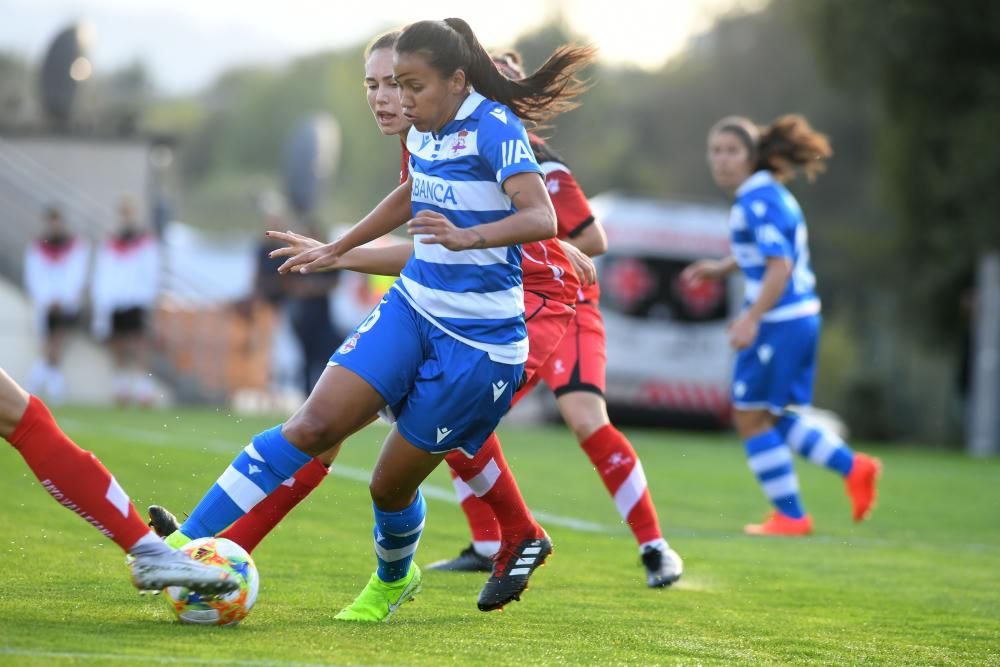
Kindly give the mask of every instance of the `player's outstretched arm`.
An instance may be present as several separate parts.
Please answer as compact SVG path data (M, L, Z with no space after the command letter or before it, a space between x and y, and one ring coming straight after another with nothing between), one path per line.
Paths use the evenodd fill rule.
M412 253L412 243L394 243L379 247L358 247L338 256L331 263L318 266L315 271L345 270L374 275L399 275ZM270 238L286 243L286 247L276 249L269 254L270 258L294 257L300 254L327 245L315 239L293 232L267 231L266 235Z

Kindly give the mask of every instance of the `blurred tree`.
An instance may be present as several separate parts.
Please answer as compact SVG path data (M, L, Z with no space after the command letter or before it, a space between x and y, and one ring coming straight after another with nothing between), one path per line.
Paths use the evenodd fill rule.
M810 33L830 79L853 93L876 92L885 108L880 120L880 159L885 175L886 193L897 217L908 304L918 323L952 340L960 331L957 303L969 270L980 252L1000 247L1000 227L995 216L1000 207L1000 152L995 149L1000 117L1000 4L989 0L968 0L957 5L929 0L884 0L875 4L864 0L819 0L796 7Z

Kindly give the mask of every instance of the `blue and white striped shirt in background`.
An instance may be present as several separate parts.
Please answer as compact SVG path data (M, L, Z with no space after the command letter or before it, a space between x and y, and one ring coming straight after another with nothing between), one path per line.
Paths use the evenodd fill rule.
M815 291L816 279L811 269L806 226L801 209L791 193L767 171L757 171L736 191L736 201L731 210L730 219L732 253L745 276L745 307L749 307L758 299L768 257L787 257L793 264L792 276L785 291L778 302L761 318L766 322L785 321L818 314L820 310L820 302Z

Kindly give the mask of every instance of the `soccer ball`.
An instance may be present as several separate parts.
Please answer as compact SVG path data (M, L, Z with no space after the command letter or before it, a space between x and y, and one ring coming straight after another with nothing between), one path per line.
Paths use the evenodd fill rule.
M240 586L236 591L222 596L203 596L184 587L169 587L164 590L164 596L179 620L184 623L215 625L234 625L246 617L256 601L259 587L259 576L252 557L241 547L230 540L214 537L205 537L188 542L181 550L195 560L203 564L216 566L228 572L239 581Z

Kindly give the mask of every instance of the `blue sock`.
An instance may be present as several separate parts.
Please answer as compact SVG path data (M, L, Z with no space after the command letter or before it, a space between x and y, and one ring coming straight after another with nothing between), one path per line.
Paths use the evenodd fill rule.
M806 514L800 502L798 481L794 469L791 453L782 436L775 428L744 441L749 465L765 494L777 510L788 517L801 518Z
M375 518L374 539L374 546L378 564L377 574L381 580L388 583L405 577L415 554L423 528L426 514L426 505L422 495L418 489L415 500L409 507L397 512L383 512L373 505Z
M281 433L281 424L254 436L252 441L235 459L202 499L179 530L190 539L216 535L245 514L283 482L292 476L312 458L287 441Z
M793 413L787 413L776 423L776 428L782 435L785 442L802 457L846 476L853 466L854 454L848 445L835 434L804 418Z

